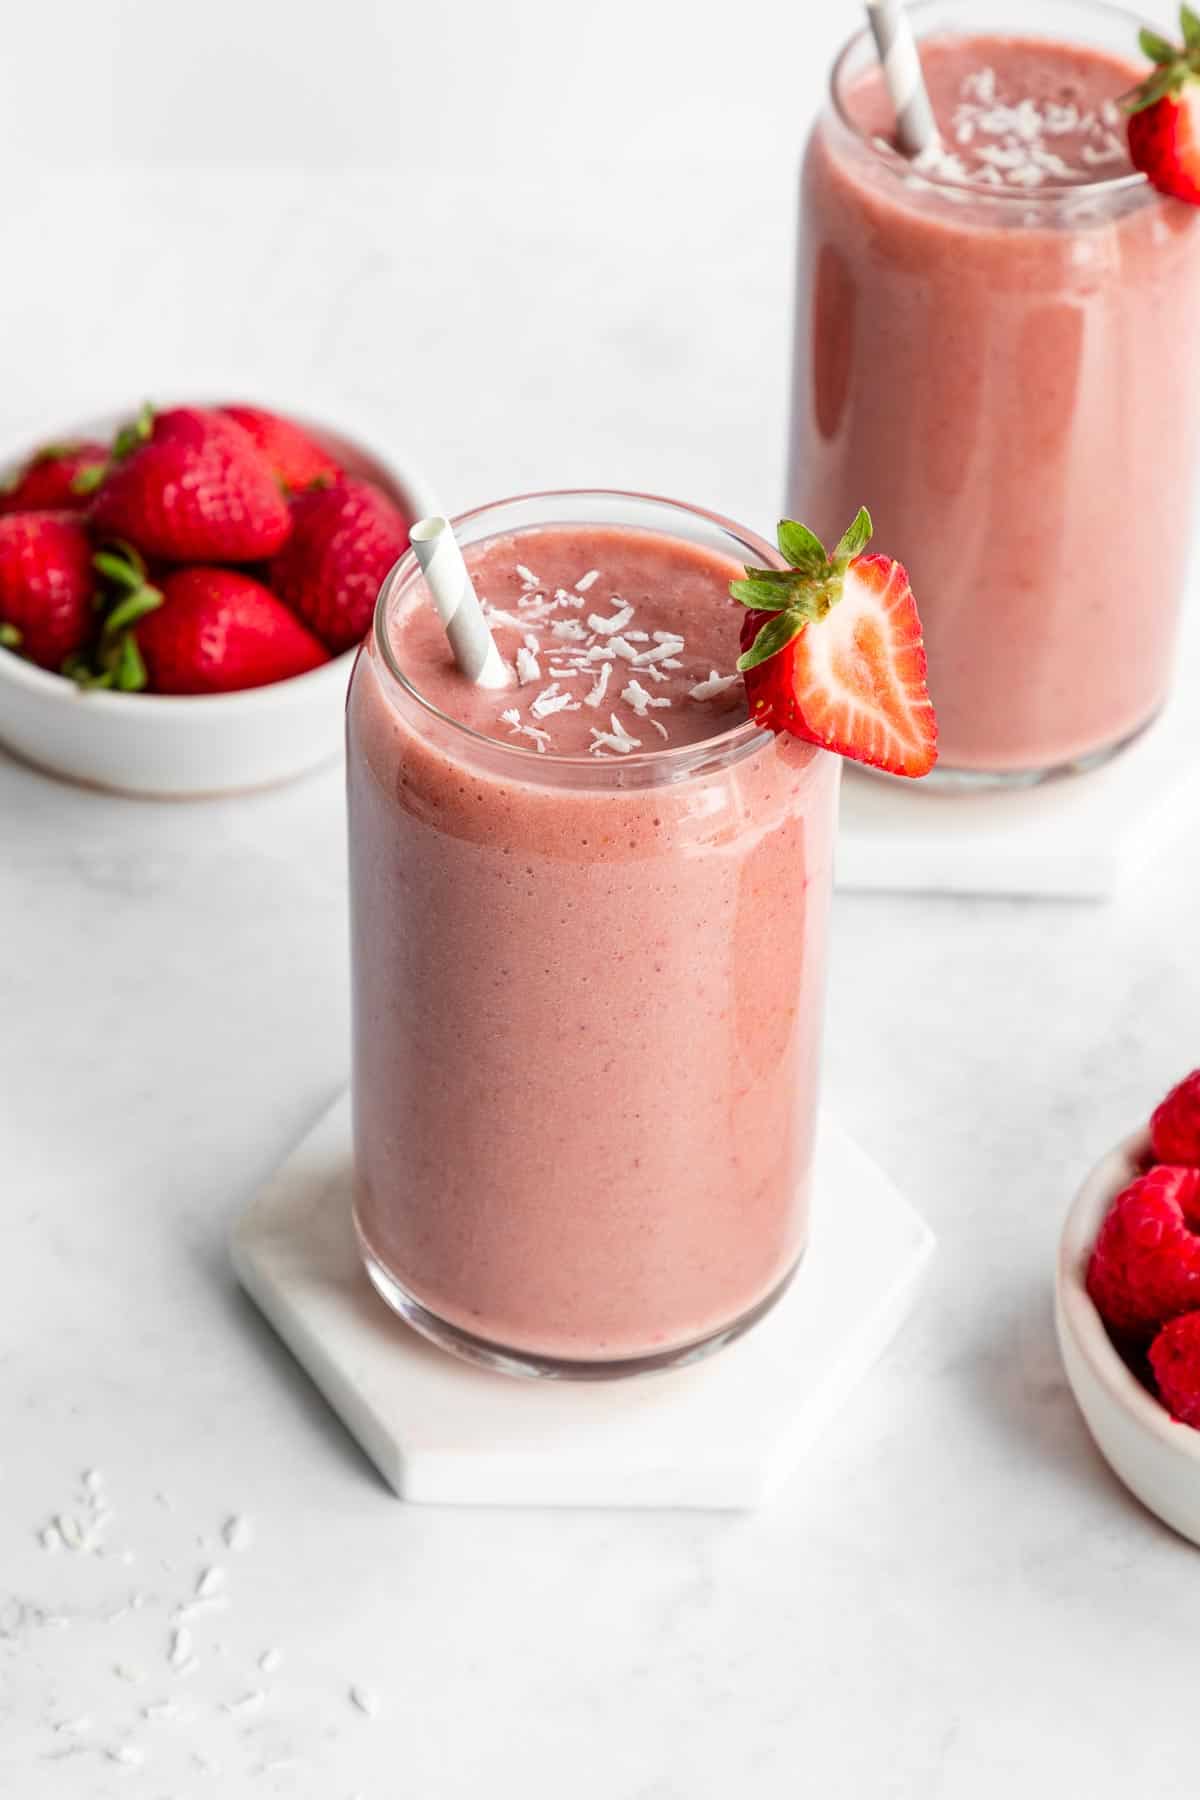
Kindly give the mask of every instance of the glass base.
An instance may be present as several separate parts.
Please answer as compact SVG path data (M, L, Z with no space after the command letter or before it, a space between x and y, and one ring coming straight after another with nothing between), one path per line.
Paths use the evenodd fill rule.
M867 769L868 773L892 784L953 792L1003 790L1029 788L1091 772L1109 763L1140 739L1158 717L1158 710L1146 721L1119 740L1094 752L1053 765L1031 770L990 771L957 768L939 763L918 784L883 771Z
M601 1360L577 1360L543 1356L531 1351L514 1350L470 1333L443 1320L414 1298L376 1258L359 1232L359 1247L369 1278L382 1298L408 1325L437 1346L476 1366L515 1376L564 1381L613 1380L678 1368L700 1361L742 1335L768 1313L788 1289L803 1259L803 1253L766 1297L722 1329L681 1345L645 1355Z

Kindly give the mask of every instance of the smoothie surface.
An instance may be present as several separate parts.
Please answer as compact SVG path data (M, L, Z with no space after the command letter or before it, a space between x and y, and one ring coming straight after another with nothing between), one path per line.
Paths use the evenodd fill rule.
M744 569L730 557L682 539L621 526L567 525L530 529L489 539L465 549L466 559L502 656L513 670L512 686L503 690L484 690L463 679L423 582L415 580L392 621L391 640L397 663L420 695L450 717L484 734L537 754L600 759L688 746L724 733L748 717L744 685L735 668L743 609L729 598L728 586Z
M920 43L921 66L943 141L919 159L922 169L941 178L984 188L1025 190L1085 184L1131 173L1120 97L1144 77L1146 65L1090 47L1028 37L933 35ZM859 79L846 98L848 113L865 137L891 143L894 116L880 73L874 69Z

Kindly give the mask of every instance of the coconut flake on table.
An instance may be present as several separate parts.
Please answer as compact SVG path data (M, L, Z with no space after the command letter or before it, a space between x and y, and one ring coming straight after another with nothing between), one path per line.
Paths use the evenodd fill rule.
M108 1749L105 1753L111 1762L130 1767L140 1767L146 1762L145 1753L135 1745L128 1744Z
M149 1722L153 1722L179 1719L182 1715L182 1710L177 1702L167 1700L146 1705L142 1710L142 1718Z
M259 1710L266 1702L266 1692L259 1688L248 1691L235 1700L225 1704L225 1710L231 1714L237 1715Z

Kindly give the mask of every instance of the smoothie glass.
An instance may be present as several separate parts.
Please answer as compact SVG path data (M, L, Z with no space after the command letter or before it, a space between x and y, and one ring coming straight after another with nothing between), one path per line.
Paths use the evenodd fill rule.
M802 171L789 511L828 534L868 495L880 541L893 545L909 568L924 624L932 695L939 717L941 780L1023 782L1104 758L1140 731L1160 709L1169 688L1195 483L1200 403L1200 212L1157 193L1123 158L1123 125L1109 106L1109 151L1085 153L1083 181L982 188L914 169L880 140L878 63L869 36L860 33L843 51L832 72L829 104L812 131ZM1118 93L1142 74L1134 15L1084 0L926 0L909 9L926 57L948 39L977 40L978 59L1038 66L1074 47L1078 81L1101 80Z
M688 1361L726 1342L760 1317L788 1285L806 1245L823 999L826 931L840 759L742 720L705 741L613 758L549 755L472 730L423 698L404 671L402 619L429 602L411 552L388 577L352 680L347 711L357 1231L370 1279L397 1313L444 1347L496 1369L562 1378L625 1375ZM536 530L590 523L658 536L726 562L781 565L776 551L747 531L702 510L629 493L539 494L484 507L454 522L465 553L513 533L536 554Z

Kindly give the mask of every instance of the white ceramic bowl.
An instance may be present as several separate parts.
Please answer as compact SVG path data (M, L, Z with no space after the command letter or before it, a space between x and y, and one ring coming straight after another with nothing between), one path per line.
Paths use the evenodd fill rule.
M344 698L355 651L346 652L318 669L284 682L225 695L173 696L78 690L75 684L0 649L0 742L21 758L45 770L83 784L136 795L185 797L261 787L291 779L337 756L342 742ZM415 519L437 509L424 481L404 464L323 423L299 418L351 471L374 480ZM127 413L46 429L40 442L75 437L109 439ZM19 466L35 446L27 439L0 447L0 477Z
M1066 1219L1059 1250L1056 1284L1056 1323L1061 1352L1070 1385L1097 1446L1119 1478L1155 1515L1192 1542L1200 1545L1200 1431L1177 1422L1134 1376L1112 1345L1102 1320L1085 1289L1086 1266L1103 1220L1114 1197L1146 1168L1149 1135L1144 1131L1124 1141L1095 1167L1081 1188Z

